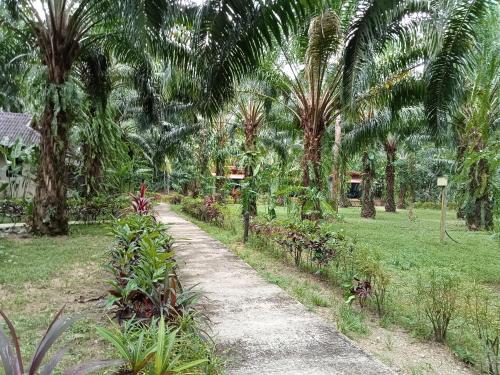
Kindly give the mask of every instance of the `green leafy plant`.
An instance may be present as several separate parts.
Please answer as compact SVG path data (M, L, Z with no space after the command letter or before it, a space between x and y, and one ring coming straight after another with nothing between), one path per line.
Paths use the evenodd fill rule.
M110 220L117 218L123 210L129 206L129 200L124 196L119 195L115 197L104 195L97 195L83 199L77 197L68 200L67 204L68 206L68 213L71 220L87 222Z
M466 323L472 330L481 343L485 354L488 373L494 375L500 374L500 358L499 354L500 336L500 307L491 296L491 292L476 284L472 284L466 291L461 314Z
M62 316L63 308L56 315L50 325L37 347L29 364L26 367L21 354L20 343L16 331L12 323L1 309L0 313L7 325L11 337L10 341L0 326L0 359L2 360L4 371L6 375L22 375L26 374L33 375L39 372L43 375L51 375L63 357L68 348L64 348L58 351L43 365L43 361L55 342L73 323L73 319ZM64 375L84 375L105 368L122 364L122 361L112 360L96 361L98 360L77 365L63 372Z
M166 375L174 373L178 373L198 366L208 361L206 358L199 359L185 363L181 363L181 356L177 354L175 348L178 336L179 330L170 330L166 328L164 319L160 319L157 328L157 334L156 349L153 360L152 368L150 372L151 375Z
M29 210L30 210L31 201L27 199L5 199L0 202L0 216L4 218L5 221L11 222L15 224L21 221L21 220L25 220Z
M454 275L448 271L443 269L434 269L427 275L420 275L417 283L416 294L416 304L431 322L435 340L439 342L444 342L450 321L455 317L460 295L460 288L459 279Z
M149 320L155 317L163 316L171 322L176 322L178 318L191 311L193 306L199 294L192 289L183 290L178 280L175 270L174 252L171 247L173 240L166 232L163 224L159 223L149 215L132 214L117 221L113 230L116 237L116 245L110 250L111 260L107 267L114 277L110 282L111 288L108 303L108 307L114 307L119 321L135 318Z
M188 198L184 198L182 202L182 210L189 215L199 220L217 225L222 226L224 222L223 206L219 203L213 198L209 196L206 196L203 201L198 199Z
M387 288L390 282L390 276L383 266L379 257L378 256L364 253L359 253L356 259L356 269L366 280L370 285L370 296L374 299L378 315L381 317L384 315L386 307L386 296Z
M122 375L129 374L135 375L140 373L146 366L153 356L156 350L156 343L152 341L153 335L152 329L153 325L148 326L133 319L125 322L122 326L115 325L112 329L108 329L101 327L96 328L102 338L111 343L125 363L124 367L120 372Z

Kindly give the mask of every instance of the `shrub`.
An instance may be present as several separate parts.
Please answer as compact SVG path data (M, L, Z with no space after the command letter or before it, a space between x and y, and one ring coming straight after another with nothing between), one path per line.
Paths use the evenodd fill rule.
M369 291L368 296L374 299L378 315L381 317L385 314L386 300L386 294L387 288L390 282L390 276L387 271L383 266L379 256L370 255L365 252L361 252L356 258L356 268L358 272L363 278L365 283L368 283L369 287Z
M151 200L146 197L147 186L143 183L141 183L140 190L138 195L135 195L131 194L132 202L132 206L135 212L142 215L145 215L149 213L151 206Z
M93 197L84 199L76 198L68 200L68 211L70 220L88 222L107 220L110 220L118 217L123 209L129 206L129 200L124 196L117 196L115 197L103 195L98 195Z
M188 198L187 197L182 200L182 210L189 215L199 220L220 226L224 224L223 206L219 203L213 198L208 196L202 200L198 199Z
M250 230L256 235L276 243L285 251L291 255L296 265L299 266L304 258L317 267L321 269L331 263L336 263L337 267L343 266L343 262L340 257L353 253L353 242L342 233L334 231L330 225L307 220L289 221L280 221L276 220L268 221L262 221L254 220L250 226Z
M499 355L500 333L500 306L494 299L491 292L476 284L472 284L466 291L461 313L462 317L480 341L483 347L488 374L496 375L500 374L500 359Z
M26 217L29 213L32 202L27 199L5 199L0 202L0 216L4 219L2 220L8 222L17 223L23 220L26 220Z
M427 275L420 275L417 283L416 304L431 322L435 340L439 342L444 342L450 321L455 317L457 306L457 301L460 295L460 288L459 279L454 275L443 269L434 269Z
M414 208L417 209L429 209L440 210L441 206L439 202L427 201L420 201L414 203ZM447 202L447 207L450 209L457 209L457 205L453 202Z
M172 193L168 196L166 198L168 203L172 204L173 205L179 205L181 204L184 197L184 196L180 194L173 192L175 193Z

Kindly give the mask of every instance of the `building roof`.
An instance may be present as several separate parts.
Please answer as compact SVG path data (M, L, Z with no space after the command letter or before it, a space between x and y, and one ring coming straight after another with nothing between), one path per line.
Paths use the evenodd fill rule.
M29 146L39 144L40 140L40 134L30 127L32 120L32 116L20 113L0 112L0 144L8 147L13 145L19 138L24 145Z

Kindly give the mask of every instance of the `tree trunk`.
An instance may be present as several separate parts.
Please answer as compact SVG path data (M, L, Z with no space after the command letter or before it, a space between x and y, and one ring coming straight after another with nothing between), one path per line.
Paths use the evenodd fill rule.
M67 81L73 62L80 50L78 40L72 38L72 34L62 25L66 23L61 22L58 28L55 22L50 29L43 25L37 25L34 31L41 54L43 64L47 67L46 71L47 77L46 83L45 106L38 129L40 133L40 161L37 176L37 185L33 202L33 216L31 222L32 231L39 234L56 235L62 235L67 234L69 229L66 203L67 183L67 168L65 159L68 147L69 115L67 111L71 111L71 104L66 102L64 86ZM65 15L63 10L56 15L56 19L62 19Z
M386 171L386 193L385 212L396 212L396 209L394 193L394 182L395 180L394 165L396 150L392 148L386 148L387 161L386 168L385 173Z
M342 132L340 117L337 117L335 124L335 138L333 148L333 165L332 178L331 195L332 207L337 214L339 210L339 205L341 197L341 186L340 169L341 165L340 160L340 152Z
M361 217L366 218L375 218L376 214L374 201L373 182L375 176L374 175L373 163L369 158L368 152L364 152L362 159L363 169L362 189L361 204Z
M323 132L323 124L320 124L319 129L313 129L311 123L307 117L303 117L302 122L302 127L304 134L304 153L302 161L303 176L302 179L302 186L306 189L311 188L315 188L318 193L322 190L321 171L321 143ZM318 220L322 218L322 214L321 205L319 199L307 197L307 192L304 192L302 198L301 219ZM310 210L306 210L309 205Z
M247 121L245 124L245 152L249 153L254 151L255 147L257 130L257 124L255 124L251 121ZM248 212L251 217L257 216L257 197L255 193L251 193L248 198ZM252 165L247 165L244 170L245 180L251 180L254 176L254 171Z
M481 230L479 229L491 230L494 228L493 215L493 202L490 195L490 174L488 165L486 159L481 159L473 165L469 172L469 198L465 210L465 217L467 225L470 230Z
M98 189L101 182L102 176L102 163L100 155L96 155L96 151L92 149L91 145L85 142L82 146L82 151L85 175L84 178L85 182L85 186L84 195L87 197L91 197L97 194L99 189Z
M37 177L37 185L34 198L33 205L32 231L37 234L50 235L63 235L67 234L69 229L68 222L66 202L67 182L67 169L65 159L68 146L67 121L68 121L66 112L61 110L56 114L55 104L51 100L46 105L40 124L39 129L41 137L40 144L40 162Z
M402 209L406 208L406 203L405 199L406 195L406 186L403 185L405 184L400 183L398 202L397 207L398 209Z
M224 165L224 161L219 159L215 161L215 165L216 169L215 174L216 174L215 189L219 197L219 199L223 199L225 180Z
M302 163L303 169L303 173L302 184L303 188L308 189L315 188L318 192L322 190L321 187L320 158L320 148L313 144L316 141L308 142L308 148L304 150L304 154ZM318 220L322 218L322 214L321 205L319 199L309 197L308 192L304 191L302 198L301 219Z

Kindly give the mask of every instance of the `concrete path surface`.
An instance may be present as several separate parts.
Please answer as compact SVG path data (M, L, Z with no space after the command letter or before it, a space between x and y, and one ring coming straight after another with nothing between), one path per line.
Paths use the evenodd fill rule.
M176 241L175 248L180 270L180 277L184 286L198 285L205 295L202 307L210 320L213 336L219 351L227 361L225 374L233 375L271 375L346 374L352 375L393 374L391 370L357 347L329 323L308 310L278 287L265 281L250 267L222 244L209 236L195 225L183 219L168 209L167 205L159 205L158 210L161 221L169 225L169 231Z

